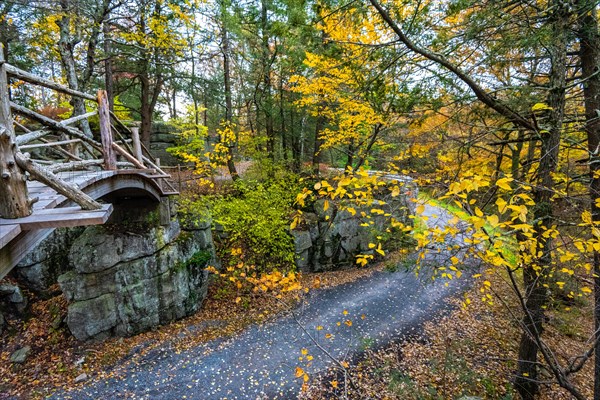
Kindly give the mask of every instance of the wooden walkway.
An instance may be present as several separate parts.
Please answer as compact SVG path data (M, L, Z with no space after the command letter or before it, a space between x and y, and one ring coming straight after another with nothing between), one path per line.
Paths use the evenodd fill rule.
M96 96L80 92L21 70L4 62L2 46L0 44L0 280L26 255L56 228L104 224L112 213L112 205L96 201L105 197L148 197L159 202L167 196L177 194L158 162L140 140L137 128L127 126L110 111L106 92L99 90ZM56 121L10 101L8 86L9 78L41 86L78 98L97 102L97 110L61 121ZM93 115L99 118L99 132L91 132L88 121ZM19 115L18 121L12 114Z
M33 206L33 213L29 216L16 219L0 219L0 280L15 266L36 246L56 228L94 225L106 223L113 209L112 204L102 204L101 209L91 210L85 210L75 204L72 200L41 183L36 181L30 181L27 185L31 196L39 199ZM118 171L89 171L63 172L57 175L66 182L74 184L93 199L98 199L114 192L121 191L143 195L158 201L162 198L176 193L169 188L165 190L164 176L157 177L153 170L120 170Z

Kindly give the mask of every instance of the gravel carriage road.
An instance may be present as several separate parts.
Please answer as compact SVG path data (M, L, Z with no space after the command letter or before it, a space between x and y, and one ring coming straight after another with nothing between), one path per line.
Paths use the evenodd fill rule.
M328 289L315 290L310 293L305 304L295 311L296 318L285 316L264 325L250 327L242 333L229 339L212 341L177 354L166 347L153 350L135 365L127 363L116 368L118 377L102 381L90 381L84 386L70 392L57 393L51 398L62 399L110 399L127 398L160 399L295 399L302 383L301 378L295 378L295 370L298 365L311 375L332 365L331 361L308 339L307 331L337 359L349 359L361 353L367 347L379 347L418 330L423 322L450 311L446 298L459 295L468 287L470 279L438 280L432 283L401 269L396 272L377 272L366 279ZM448 213L438 208L426 206L424 215L430 218L426 223L443 227L450 219ZM303 348L314 358L310 367L299 360ZM446 252L428 256L432 263L440 263L439 257L450 257ZM462 237L448 238L444 247L453 242L462 243ZM325 333L332 333L334 338L326 339ZM343 322L352 320L351 327Z

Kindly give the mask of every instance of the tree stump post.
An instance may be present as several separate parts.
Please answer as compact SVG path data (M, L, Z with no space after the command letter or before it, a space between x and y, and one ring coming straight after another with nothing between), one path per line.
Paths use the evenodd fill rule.
M132 127L131 129L133 145L133 149L135 158L141 163L143 163L143 156L141 144L141 141L139 133L139 128L135 127Z
M27 186L26 182L27 178L24 172L16 163L15 155L18 151L13 124L9 97L8 82L5 65L3 46L0 43L0 217L9 219L20 218L28 216L32 213L32 202L29 202Z
M110 110L106 91L102 90L99 90L97 95L98 105L98 112L100 124L100 132L103 151L104 163L105 170L117 170L116 158L116 154L112 146L113 142L110 120Z

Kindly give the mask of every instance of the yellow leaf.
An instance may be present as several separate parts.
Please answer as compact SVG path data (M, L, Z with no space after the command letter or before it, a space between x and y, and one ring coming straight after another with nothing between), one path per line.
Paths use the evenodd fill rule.
M416 213L418 214L422 214L424 212L425 208L426 207L422 204L416 207Z
M502 213L505 211L507 203L505 200L499 197L496 201L496 204L500 213Z
M511 178L501 178L496 181L496 186L497 186L502 189L509 191L512 190L511 185L510 187L509 183L514 180Z
M535 103L531 108L532 111L548 110L552 110L553 108L544 103Z
M499 217L496 215L492 215L487 217L487 221L492 227L493 228L497 227L499 223Z
M327 211L329 207L329 203L328 200L325 200L323 206L323 210L326 211Z
M308 354L308 350L305 348L304 347L301 351L302 356L303 355L307 355Z
M298 378L304 375L305 373L303 369L299 367L296 367L295 372L295 377Z
M336 380L331 381L330 383L332 387L332 388L337 389L338 387L338 381Z

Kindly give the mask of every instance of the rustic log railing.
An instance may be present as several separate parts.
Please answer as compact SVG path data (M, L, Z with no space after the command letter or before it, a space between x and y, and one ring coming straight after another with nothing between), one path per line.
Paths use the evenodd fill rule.
M0 218L7 219L23 218L31 215L36 199L29 199L27 187L27 177L40 182L76 203L84 210L99 210L103 206L74 185L69 183L57 176L59 172L81 170L97 171L101 170L112 171L123 169L141 171L158 184L165 195L178 193L166 178L170 177L162 170L147 148L141 143L137 128L130 128L116 117L109 108L106 92L100 89L95 97L21 70L5 62L0 45ZM41 114L9 101L8 77L54 90L67 95L75 96L97 103L97 110L61 121L56 121ZM74 125L81 121L95 116L99 117L99 141L85 134ZM27 128L26 124L13 119L13 113L24 119L40 124L41 128L34 130Z

